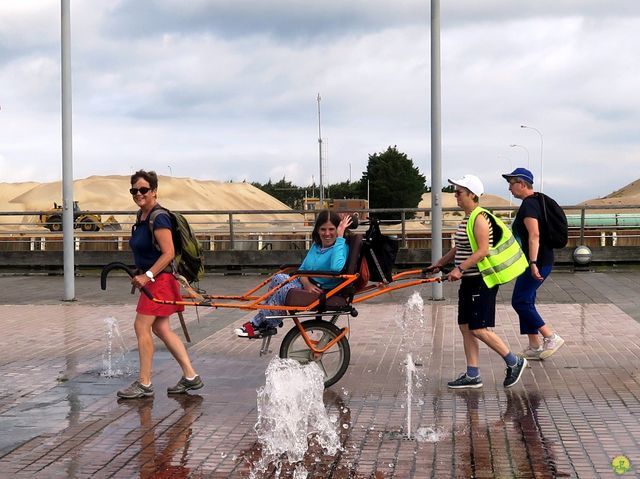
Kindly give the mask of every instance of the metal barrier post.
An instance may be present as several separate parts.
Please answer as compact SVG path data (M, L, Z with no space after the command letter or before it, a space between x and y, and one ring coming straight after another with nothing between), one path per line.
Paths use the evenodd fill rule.
M233 214L229 212L229 244L230 250L234 250L235 248L233 220Z
M402 248L406 249L408 246L406 234L406 212L403 210L401 213L401 232L402 244Z

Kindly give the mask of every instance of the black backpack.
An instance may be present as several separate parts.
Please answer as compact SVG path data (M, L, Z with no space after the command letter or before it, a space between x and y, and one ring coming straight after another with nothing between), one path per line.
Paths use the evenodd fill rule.
M366 260L371 281L387 283L393 281L392 272L399 247L399 241L383 234L380 229L380 221L372 217L369 228L365 234L363 241L363 253Z
M541 224L541 236L545 244L553 248L564 248L568 242L568 224L566 216L563 210L554 199L542 193L537 192L536 195L540 204L543 214L544 220Z
M193 230L183 215L179 213L171 211L161 206L158 206L151 211L148 218L149 228L154 246L159 250L159 246L153 233L153 223L158 214L165 212L171 217L172 227L172 236L175 252L175 256L173 270L184 277L189 283L198 282L204 275L204 257L201 246ZM141 212L138 212L138 221L140 221Z

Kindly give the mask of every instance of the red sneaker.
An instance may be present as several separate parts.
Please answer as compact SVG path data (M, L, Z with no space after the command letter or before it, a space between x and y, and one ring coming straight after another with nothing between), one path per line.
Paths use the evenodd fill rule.
M234 330L235 334L239 337L254 338L259 338L262 336L261 331L256 329L250 321L242 325L243 326Z

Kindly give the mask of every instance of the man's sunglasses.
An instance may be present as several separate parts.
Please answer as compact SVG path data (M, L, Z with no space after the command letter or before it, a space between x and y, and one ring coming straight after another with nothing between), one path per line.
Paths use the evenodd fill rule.
M130 190L129 191L132 196L134 196L138 194L138 192L143 195L147 194L150 190L151 192L151 188L146 187L143 187L139 188L130 188Z

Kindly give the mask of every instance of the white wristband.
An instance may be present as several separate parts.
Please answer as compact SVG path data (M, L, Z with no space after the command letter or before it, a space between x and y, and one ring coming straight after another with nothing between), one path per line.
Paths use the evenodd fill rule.
M151 282L155 282L154 275L152 271L151 270L147 270L145 274L151 281Z

